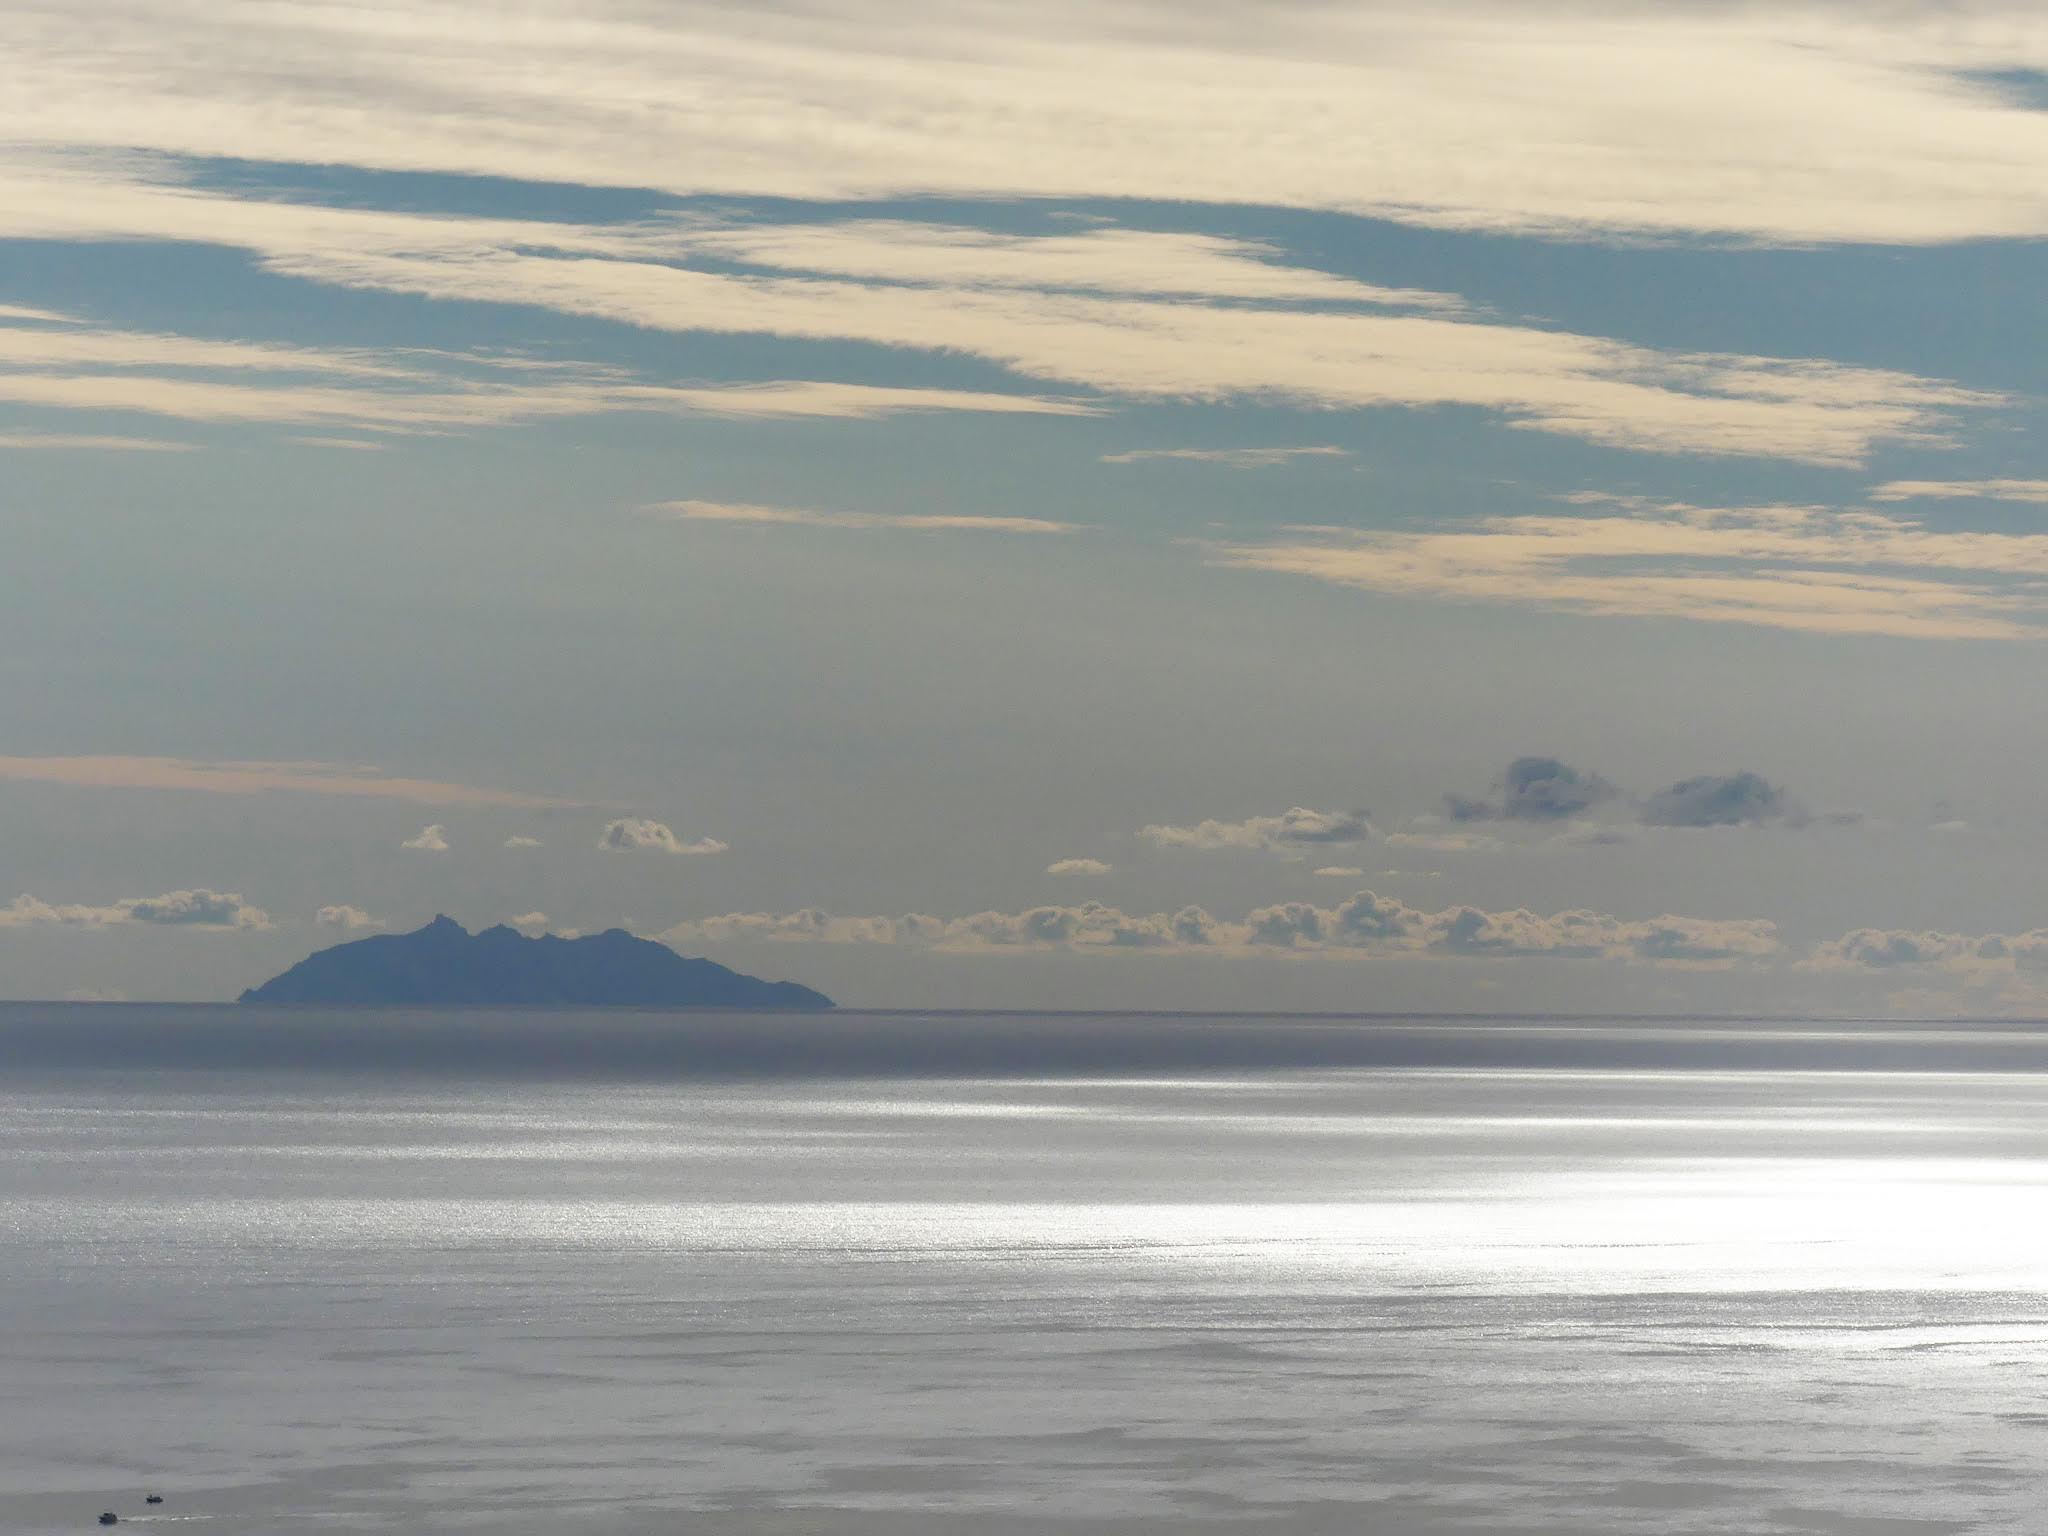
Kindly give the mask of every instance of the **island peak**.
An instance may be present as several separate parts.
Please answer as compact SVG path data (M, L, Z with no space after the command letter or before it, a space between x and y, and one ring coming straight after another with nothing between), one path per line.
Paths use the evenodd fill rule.
M529 937L501 923L472 934L444 913L413 932L364 938L319 951L240 997L242 1004L369 1007L516 1006L819 1010L834 1006L828 997L795 983L760 980L705 959L685 957L658 941L639 938L618 927L574 939L553 934Z

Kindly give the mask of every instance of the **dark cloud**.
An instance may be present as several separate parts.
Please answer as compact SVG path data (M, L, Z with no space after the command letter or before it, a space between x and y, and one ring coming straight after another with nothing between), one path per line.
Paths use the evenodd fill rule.
M1641 818L1647 825L1677 827L1716 827L1805 819L1781 789L1753 772L1743 771L1734 773L1698 775L1680 781L1650 796L1642 807Z
M1541 821L1565 820L1580 816L1599 804L1619 796L1618 788L1597 774L1582 772L1552 757L1526 756L1515 759L1493 785L1494 800L1448 795L1444 798L1448 815L1453 821L1510 820Z
M1453 822L1515 821L1541 823L1571 822L1594 817L1609 802L1626 802L1605 816L1606 827L1582 827L1571 839L1580 842L1623 842L1627 836L1612 826L1615 820L1631 820L1654 827L1703 828L1772 824L1799 826L1851 824L1863 819L1857 811L1810 812L1782 788L1753 771L1701 774L1682 779L1638 801L1597 773L1577 769L1555 758L1535 755L1516 758L1494 782L1489 798L1445 795L1446 815Z

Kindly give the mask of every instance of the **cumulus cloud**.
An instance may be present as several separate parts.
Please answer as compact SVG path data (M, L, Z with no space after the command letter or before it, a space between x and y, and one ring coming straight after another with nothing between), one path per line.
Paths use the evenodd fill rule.
M1107 862L1087 857L1059 859L1047 866L1046 874L1062 876L1103 876L1113 872L1113 866Z
M929 915L841 917L813 908L790 914L738 913L680 923L663 937L683 944L751 939L852 944L910 945L949 951L1016 949L1091 951L1142 950L1162 953L1388 955L1488 958L1599 959L1687 968L1719 967L1774 958L1782 949L1774 923L1761 919L1715 919L1670 915L1634 921L1583 909L1543 915L1524 909L1489 911L1463 905L1429 912L1367 890L1332 907L1299 900L1261 907L1234 922L1217 919L1200 907L1187 906L1170 913L1133 914L1098 902L1035 907L1012 913L988 911L947 920Z
M1705 774L1686 778L1649 796L1642 806L1641 818L1647 825L1697 828L1755 824L1794 818L1800 815L1781 789L1752 771L1723 774Z
M223 893L201 888L174 891L153 897L123 899L102 907L83 904L53 904L25 894L0 909L0 927L53 926L96 928L129 924L221 930L264 930L273 926L267 912L246 902L239 893Z
M544 912L534 911L507 919L509 926L530 937L536 936L547 931L550 921Z
M502 846L508 849L523 849L539 847L543 845L542 840L533 836L522 834L516 834L505 839Z
M1578 817L1618 795L1619 791L1599 775L1579 771L1552 757L1524 756L1513 760L1495 783L1491 800L1448 794L1445 807L1451 819L1460 822L1494 820L1562 821Z
M354 931L386 927L384 920L375 918L363 910L352 905L338 904L320 907L316 915L318 925Z
M599 841L599 848L616 851L641 851L680 855L712 855L728 851L728 844L715 838L706 837L688 842L683 841L664 823L649 818L629 817L614 820L606 824Z
M1236 823L1207 819L1193 825L1150 824L1140 829L1139 836L1162 848L1178 848L1208 851L1227 849L1260 849L1323 846L1362 843L1374 835L1364 812L1330 813L1297 806L1277 815L1255 816Z
M1815 946L1806 963L1815 969L1885 971L1920 969L1959 973L1967 979L1984 980L2048 971L2048 929L1974 935L1940 931L1863 928Z
M1330 865L1316 868L1313 873L1319 877L1340 878L1360 878L1364 872L1363 867Z
M659 936L671 942L724 942L749 939L844 944L874 944L937 945L945 936L948 925L944 920L923 915L847 917L835 915L818 908L807 908L785 914L733 913L682 922Z
M426 826L414 837L402 841L401 848L438 853L448 851L450 846L445 835L445 826L435 822Z
M1452 823L1526 822L1555 824L1558 841L1587 846L1627 843L1630 833L1611 823L1616 817L1655 827L1702 828L1774 824L1799 827L1860 821L1857 811L1809 812L1784 789L1750 770L1685 777L1637 802L1601 775L1574 768L1552 757L1523 756L1510 763L1485 797L1445 795L1445 814ZM1391 836L1388 841L1427 846L1461 846L1440 834L1411 832ZM1610 806L1609 820L1591 819ZM1471 836L1467 833L1450 833L1452 840Z

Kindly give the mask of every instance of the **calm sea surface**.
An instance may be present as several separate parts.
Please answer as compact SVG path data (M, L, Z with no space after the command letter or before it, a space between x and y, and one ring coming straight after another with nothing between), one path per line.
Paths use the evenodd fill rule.
M0 1007L0 1531L81 1531L103 1508L199 1532L1023 1532L1027 1531L2036 1533L2048 1528L2048 1034L2031 1027L977 1018L673 1019L563 1014L259 1015L231 1010Z

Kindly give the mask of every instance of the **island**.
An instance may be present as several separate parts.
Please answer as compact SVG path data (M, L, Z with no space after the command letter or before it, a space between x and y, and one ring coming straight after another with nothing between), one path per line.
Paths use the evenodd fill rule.
M512 1006L695 1009L823 1010L835 1006L824 994L794 983L760 980L702 958L686 958L664 944L615 929L581 937L527 936L501 924L472 934L444 914L414 932L364 938L319 951L240 997L241 1004L370 1007Z

